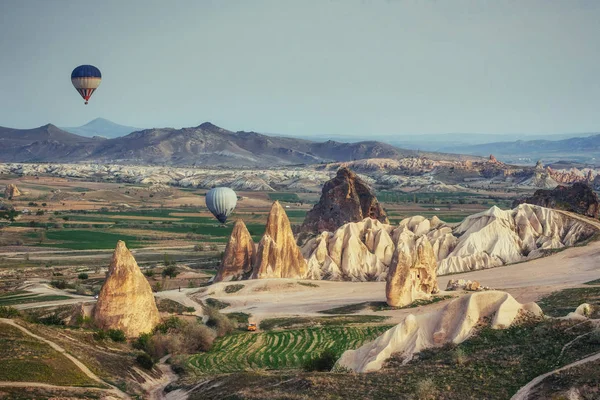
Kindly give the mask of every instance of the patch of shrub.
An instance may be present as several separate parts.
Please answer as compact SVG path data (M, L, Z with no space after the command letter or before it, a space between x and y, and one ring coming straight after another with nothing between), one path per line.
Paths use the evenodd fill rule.
M109 329L107 332L108 337L115 342L125 342L126 338L125 334L122 330L118 329Z
M212 298L207 298L205 301L206 305L210 308L217 309L215 310L220 310L229 307L230 305L229 303L225 302Z
M95 332L94 332L93 336L94 340L101 341L106 339L107 337L106 331L100 329Z
M416 386L415 391L416 398L419 400L436 400L438 392L432 379L427 377L426 379L419 381Z
M339 357L337 353L331 349L326 349L314 357L307 360L303 363L303 369L308 372L317 371L331 371Z
M206 326L193 321L181 321L177 328L172 328L165 332L156 332L150 339L148 345L148 353L155 359L159 359L167 354L191 354L196 352L209 350L216 336L214 331Z
M87 273L81 272L83 273L78 274L78 279L81 280L86 280L90 277L89 276Z
M175 278L179 273L176 267L172 265L171 265L162 270L162 276L164 277Z
M144 351L148 351L150 341L152 337L152 335L148 333L142 333L136 340L132 342L132 348Z
M18 310L12 307L6 306L0 306L0 318L15 318L19 316L20 314Z
M230 333L234 331L236 327L236 323L230 319L225 315L220 313L217 309L210 307L206 307L205 310L208 316L208 321L207 319L206 325L214 329L218 337L220 337Z
M66 289L67 287L67 282L64 280L52 280L50 283L50 285L58 289Z
M150 278L154 276L155 274L154 270L152 269L148 269L143 272L146 277L150 277Z
M136 358L136 363L142 367L148 370L152 370L154 366L154 361L150 355L146 353L140 353Z
M197 252L201 252L205 251L205 246L202 244L196 244L194 247L194 251Z
M234 293L244 288L245 286L241 284L232 284L234 285L229 285L225 287L224 291L227 293Z
M154 332L166 333L170 330L174 329L178 329L182 326L183 322L182 320L174 316L172 316L165 320L160 324L155 327Z

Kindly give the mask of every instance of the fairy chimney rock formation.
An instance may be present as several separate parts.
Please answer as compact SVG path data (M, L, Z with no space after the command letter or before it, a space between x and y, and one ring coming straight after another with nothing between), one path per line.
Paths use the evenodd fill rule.
M399 242L398 247L395 252L389 269L386 281L386 297L388 305L395 307L401 307L410 304L414 301L421 298L427 298L430 294L439 292L436 273L437 263L432 246L425 236L421 236L412 243L408 243L403 241Z
M255 254L255 246L251 236L246 226L242 220L238 219L235 223L224 253L218 272L214 278L214 282L237 280L243 279L252 272L253 265Z
M8 200L12 200L14 198L22 195L22 194L19 190L15 184L7 184L4 193L4 198Z
M142 273L135 260L123 241L118 241L110 265L107 278L100 291L93 315L96 326L102 329L121 329L127 337L136 337L143 333L151 332L160 321L160 317L150 285Z
M301 232L312 233L318 233L324 231L332 232L346 223L362 221L366 216L384 223L389 223L387 216L368 184L348 168L344 167L338 170L334 178L324 184L319 202L308 212L301 228Z
M264 235L259 243L252 277L253 279L272 278L305 278L307 271L307 264L298 247L291 228L289 220L283 208L277 200L273 204L269 214Z

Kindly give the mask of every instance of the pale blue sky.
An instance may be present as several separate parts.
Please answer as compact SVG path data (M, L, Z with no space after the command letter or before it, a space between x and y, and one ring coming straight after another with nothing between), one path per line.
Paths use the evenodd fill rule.
M0 125L24 128L51 122L60 126L78 126L98 116L135 127L194 126L206 120L229 129L302 135L327 134L355 135L463 132L500 133L551 133L600 131L600 1L592 0L209 0L122 0L116 1L0 0ZM103 82L87 107L70 84L70 72L76 65L94 64L103 72Z

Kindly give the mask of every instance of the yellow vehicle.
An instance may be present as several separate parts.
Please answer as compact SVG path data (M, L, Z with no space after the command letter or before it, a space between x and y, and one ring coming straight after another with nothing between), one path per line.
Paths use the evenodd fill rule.
M257 330L257 326L256 323L248 323L247 330L250 331L255 331Z

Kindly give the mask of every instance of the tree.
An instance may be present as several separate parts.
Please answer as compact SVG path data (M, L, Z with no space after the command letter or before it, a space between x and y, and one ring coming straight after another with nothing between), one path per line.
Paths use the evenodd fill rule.
M176 268L175 266L171 265L162 270L162 276L164 277L175 278L179 273Z

